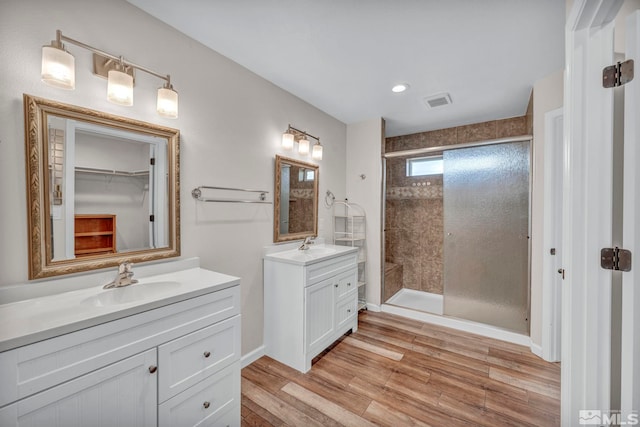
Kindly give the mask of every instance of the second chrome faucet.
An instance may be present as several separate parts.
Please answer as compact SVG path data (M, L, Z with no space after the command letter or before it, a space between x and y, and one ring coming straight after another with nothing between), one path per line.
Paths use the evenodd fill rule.
M305 250L309 249L309 245L313 244L315 242L313 241L314 237L312 236L307 236L304 240L302 244L298 247L298 250Z

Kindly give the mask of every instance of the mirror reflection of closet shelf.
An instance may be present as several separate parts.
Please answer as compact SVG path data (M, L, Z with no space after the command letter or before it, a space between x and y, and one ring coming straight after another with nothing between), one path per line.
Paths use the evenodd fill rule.
M116 215L104 214L77 214L75 217L74 238L75 244L75 256L77 257L94 255L116 253Z
M148 177L150 171L146 170L132 171L128 171L105 169L97 168L83 167L75 166L75 173L88 173L92 174L115 175L120 176L139 177Z

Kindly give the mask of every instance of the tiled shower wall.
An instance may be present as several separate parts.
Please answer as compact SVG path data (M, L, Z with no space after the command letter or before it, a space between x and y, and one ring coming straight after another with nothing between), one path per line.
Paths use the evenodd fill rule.
M414 289L439 294L443 294L443 236L444 232L443 193L443 175L415 177L406 177L406 157L387 159L386 184L385 231L385 262L402 266L402 280L385 276L385 300L400 288ZM408 135L385 138L385 152L449 145L532 134L532 100L525 116L518 117Z
M289 210L289 233L298 233L313 230L314 226L313 216L308 213L314 211L314 205L316 198L314 191L314 181L300 181L299 176L300 168L292 165L290 173L290 187Z

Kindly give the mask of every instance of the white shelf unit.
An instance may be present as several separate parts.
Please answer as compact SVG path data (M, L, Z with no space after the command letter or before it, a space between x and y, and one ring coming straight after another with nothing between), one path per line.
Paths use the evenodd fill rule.
M337 245L349 246L358 248L357 264L358 270L358 310L366 308L366 261L367 257L366 248L366 216L364 210L360 205L346 201L335 201L333 208L333 243Z

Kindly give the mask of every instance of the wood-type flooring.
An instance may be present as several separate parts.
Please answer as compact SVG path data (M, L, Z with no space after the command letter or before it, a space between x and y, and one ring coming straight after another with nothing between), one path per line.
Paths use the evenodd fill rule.
M261 358L242 370L242 426L391 426L560 426L560 365L543 361L526 347L383 313L360 312L358 332L347 335L317 358L310 372L303 374L266 356Z

